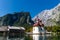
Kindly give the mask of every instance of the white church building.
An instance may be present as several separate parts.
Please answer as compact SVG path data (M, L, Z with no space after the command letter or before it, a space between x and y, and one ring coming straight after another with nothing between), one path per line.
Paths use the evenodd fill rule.
M44 23L43 25L42 20L38 19L38 16L35 20L35 22L33 26L33 32L32 30L33 34L39 34L43 33L43 35L45 31L44 28Z

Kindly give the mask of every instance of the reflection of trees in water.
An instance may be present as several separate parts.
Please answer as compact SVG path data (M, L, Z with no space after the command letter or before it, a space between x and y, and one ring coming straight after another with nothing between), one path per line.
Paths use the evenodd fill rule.
M27 35L29 36L25 36L25 40L33 40L32 37L33 36Z
M60 36L47 36L46 35L45 40L60 40Z

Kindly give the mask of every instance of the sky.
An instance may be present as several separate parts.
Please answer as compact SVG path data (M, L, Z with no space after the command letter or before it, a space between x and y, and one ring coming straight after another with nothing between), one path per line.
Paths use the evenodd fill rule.
M42 11L46 9L50 9L54 7L60 3L60 0L0 0L0 17L6 15L6 14L11 13L12 14L14 12L19 12L23 11L26 12L30 12L31 16L32 17L33 17Z

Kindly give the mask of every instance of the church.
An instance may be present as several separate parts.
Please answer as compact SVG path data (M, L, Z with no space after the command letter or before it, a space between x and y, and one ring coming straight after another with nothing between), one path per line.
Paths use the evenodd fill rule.
M37 17L35 20L35 23L33 25L33 34L40 34L45 32L44 27L44 23L43 25L42 20Z

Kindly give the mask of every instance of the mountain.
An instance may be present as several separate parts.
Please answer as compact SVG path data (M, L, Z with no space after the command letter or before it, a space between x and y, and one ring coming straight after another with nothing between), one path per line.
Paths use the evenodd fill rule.
M32 17L33 22L38 15L38 18L42 20L42 21L45 25L46 26L50 26L59 25L60 23L60 2L58 5L51 9L47 10L43 10L43 11L39 13L33 18Z
M0 17L0 26L21 26L25 27L29 25L32 25L33 21L31 19L30 13L28 12L16 12L12 14L3 15L5 16Z

